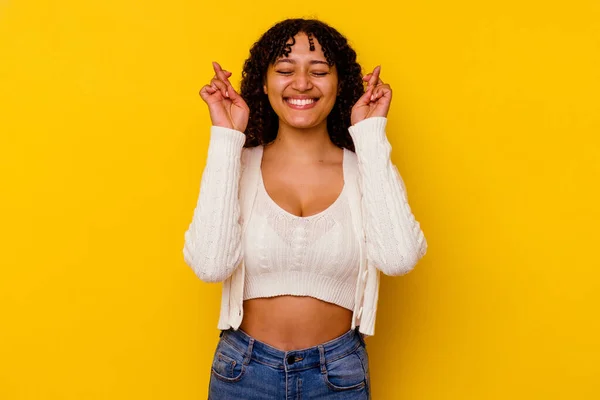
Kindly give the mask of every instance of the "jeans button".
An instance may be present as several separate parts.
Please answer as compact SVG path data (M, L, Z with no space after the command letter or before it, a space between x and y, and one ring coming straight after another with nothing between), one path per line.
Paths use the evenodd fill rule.
M287 358L287 363L291 365L292 363L293 365L295 361L295 357L293 355L289 355Z

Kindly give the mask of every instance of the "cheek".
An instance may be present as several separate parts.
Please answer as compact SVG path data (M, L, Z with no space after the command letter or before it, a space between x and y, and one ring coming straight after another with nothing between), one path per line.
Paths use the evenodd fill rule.
M280 77L268 77L266 84L266 87L269 94L277 95L281 96L282 91L289 85L289 81L284 78Z
M332 82L322 89L324 94L325 93L326 93L328 98L328 102L335 103L338 93L338 87L337 82Z
M327 93L330 96L337 97L338 87L338 81L336 80L331 80L324 85L322 89L323 93Z
M268 82L266 87L267 95L268 98L270 103L272 104L278 100L281 99L281 89L277 83L278 82L269 81L271 82Z

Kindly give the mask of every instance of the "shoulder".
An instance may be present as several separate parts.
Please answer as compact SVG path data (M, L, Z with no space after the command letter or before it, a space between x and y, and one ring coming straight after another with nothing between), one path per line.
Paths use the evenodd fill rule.
M262 155L262 146L257 146L251 147L246 148L246 147L242 149L241 160L242 168L245 168L258 160L256 159Z
M358 158L355 152L352 151L345 148L344 149L344 156L349 162L354 164L358 163Z
M242 148L241 161L241 169L243 174L247 170L254 171L260 169L260 165L262 160L263 146L255 146L255 147Z
M350 150L344 148L344 167L346 172L352 174L357 174L358 170L358 161L359 163L358 157L356 153Z

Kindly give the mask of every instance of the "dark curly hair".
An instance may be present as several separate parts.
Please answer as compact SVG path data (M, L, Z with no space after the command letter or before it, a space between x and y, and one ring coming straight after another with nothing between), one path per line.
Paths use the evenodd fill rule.
M311 19L288 19L278 23L272 27L252 46L249 57L244 64L241 85L241 95L249 106L250 112L248 125L245 131L246 137L245 147L253 147L270 143L276 138L279 126L279 120L263 90L263 86L268 67L280 57L289 55L295 42L294 38L299 32L308 35L311 52L315 49L312 37L316 37L322 48L326 59L330 66L335 65L338 73L338 93L335 104L327 118L327 128L331 140L336 146L354 151L354 145L348 131L352 108L356 102L364 93L364 89L360 65L356 61L356 52L350 47L346 38L336 30L323 22Z

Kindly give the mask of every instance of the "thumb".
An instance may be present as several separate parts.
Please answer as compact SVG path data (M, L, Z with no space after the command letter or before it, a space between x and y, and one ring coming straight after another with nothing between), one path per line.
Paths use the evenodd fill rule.
M227 93L229 98L232 102L234 105L243 107L245 106L245 102L240 94L238 94L236 90L232 87L234 86L229 86L227 90Z

